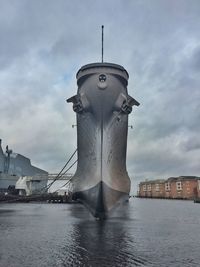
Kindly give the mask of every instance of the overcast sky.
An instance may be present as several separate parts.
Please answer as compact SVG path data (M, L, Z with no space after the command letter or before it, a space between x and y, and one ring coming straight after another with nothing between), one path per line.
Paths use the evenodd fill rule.
M30 158L33 164L50 172L56 172L60 170L66 161L76 148L76 128L71 128L76 120L71 104L67 104L65 100L77 92L76 73L81 66L93 62L99 62L101 58L101 25L105 24L105 61L120 64L126 68L130 76L128 88L129 94L142 104L134 109L129 118L129 124L133 126L133 130L129 129L127 163L127 169L135 185L141 180L183 175L200 175L200 18L200 1L168 0L145 0L112 0L108 1L80 0L71 1L67 0L0 0L0 97L1 101L0 110L0 137L3 141L3 149L8 144L14 151Z

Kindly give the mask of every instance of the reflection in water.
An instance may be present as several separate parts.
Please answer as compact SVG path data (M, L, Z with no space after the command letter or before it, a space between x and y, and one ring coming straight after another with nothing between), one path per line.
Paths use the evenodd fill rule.
M115 211L110 219L103 221L97 221L87 213L87 211L81 208L72 210L72 216L81 219L74 226L72 234L73 238L73 243L69 246L68 241L62 251L63 256L62 259L63 266L127 266L143 266L147 264L147 259L140 256L137 250L137 245L134 241L134 236L130 235L127 224L132 223L130 217L129 205L127 203L126 206L122 206L120 212ZM151 266L149 261L147 266ZM87 220L84 218L89 217Z
M138 199L131 199L131 202L121 207L119 214L115 211L109 219L105 221L96 221L82 205L78 204L74 205L60 204L21 204L0 204L0 267L39 267L68 267L72 266L77 267L95 267L102 266L127 267L131 266L160 267L195 267L200 266L200 256L199 252L200 242L199 236L200 214L200 206L189 201L152 200Z

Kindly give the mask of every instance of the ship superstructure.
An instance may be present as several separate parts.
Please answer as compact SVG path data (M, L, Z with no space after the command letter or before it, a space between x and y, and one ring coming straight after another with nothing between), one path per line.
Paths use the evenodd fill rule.
M7 190L9 186L15 186L17 181L18 180L20 176L27 176L44 175L48 175L48 172L45 171L32 165L30 159L20 154L16 153L15 153L6 146L6 150L4 154L1 144L1 138L0 140L0 190Z

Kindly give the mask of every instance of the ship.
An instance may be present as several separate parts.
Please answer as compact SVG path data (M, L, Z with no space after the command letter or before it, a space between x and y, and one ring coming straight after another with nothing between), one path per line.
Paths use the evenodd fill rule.
M73 186L73 199L82 202L90 211L94 217L101 219L107 218L112 210L120 204L129 200L129 196L131 183L126 167L127 138L128 130L128 116L131 112L134 105L139 107L139 102L129 95L127 89L129 75L125 68L120 65L111 63L102 62L98 63L93 63L82 66L76 74L78 88L77 94L67 99L68 103L73 103L73 109L76 113L77 139L77 154L78 156L77 169L71 181Z
M37 188L39 184L42 184L41 185L41 189L42 188L44 180L47 182L46 178L48 174L46 171L32 165L30 159L18 153L14 153L7 145L5 153L4 152L2 148L2 141L0 138L0 193L10 191L14 192L15 187L17 182L20 178L21 176L21 180L24 176L29 176L36 177L30 181L32 182L37 180ZM41 176L41 182L42 183L39 183L40 179Z

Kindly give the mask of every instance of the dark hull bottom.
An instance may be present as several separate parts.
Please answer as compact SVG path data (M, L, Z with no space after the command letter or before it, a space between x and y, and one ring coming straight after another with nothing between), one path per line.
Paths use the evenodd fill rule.
M73 196L73 200L78 200L82 202L90 211L93 215L93 216L98 218L101 219L105 219L108 215L108 214L114 207L122 202L128 201L129 197L128 193L121 192L113 189L109 187L103 182L101 181L95 186L87 190L74 193Z

